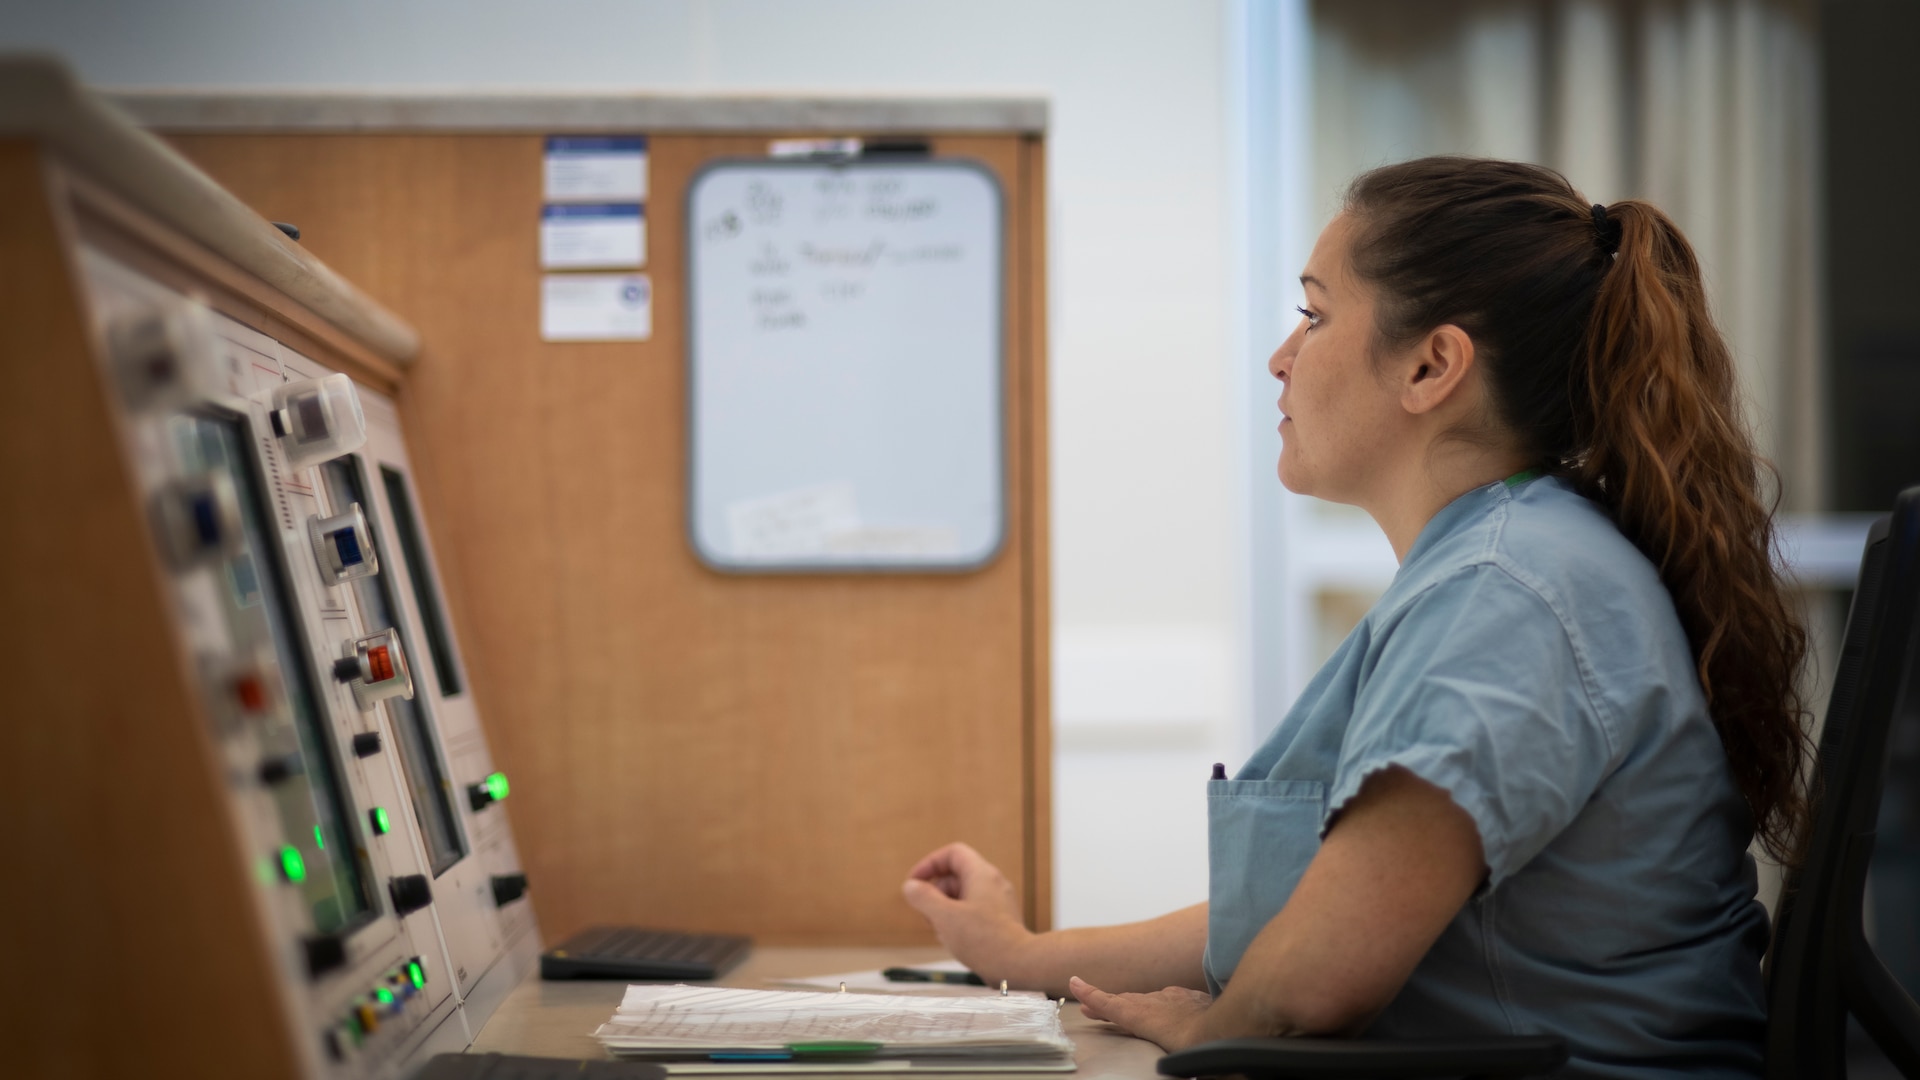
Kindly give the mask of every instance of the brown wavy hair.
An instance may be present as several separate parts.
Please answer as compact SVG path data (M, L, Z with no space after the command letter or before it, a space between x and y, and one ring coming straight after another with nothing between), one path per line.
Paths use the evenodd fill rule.
M1356 222L1351 268L1378 291L1376 345L1403 348L1444 323L1459 326L1473 339L1498 423L1541 470L1560 475L1607 510L1623 533L1654 563L1679 612L1713 721L1764 850L1783 864L1794 864L1809 807L1802 769L1811 751L1797 680L1806 655L1806 634L1772 560L1773 468L1758 455L1740 413L1733 356L1711 318L1697 257L1673 221L1650 203L1629 199L1596 209L1559 173L1532 164L1438 156L1378 168L1352 182L1345 206Z

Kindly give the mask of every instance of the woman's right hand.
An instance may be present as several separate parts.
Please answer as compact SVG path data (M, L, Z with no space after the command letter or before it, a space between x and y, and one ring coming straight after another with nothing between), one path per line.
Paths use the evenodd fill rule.
M1005 875L966 843L952 843L929 854L914 866L902 888L906 902L930 922L941 944L991 986L1003 979L1019 985L1014 965L1022 946L1035 937L1023 923L1018 894Z

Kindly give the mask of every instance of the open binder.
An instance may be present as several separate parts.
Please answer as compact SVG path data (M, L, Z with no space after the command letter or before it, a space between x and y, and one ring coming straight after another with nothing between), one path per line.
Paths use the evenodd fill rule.
M1074 1046L1063 1031L1057 1002L1033 996L916 997L796 991L765 991L679 985L631 985L614 1016L593 1035L613 1056L659 1062L675 1073L835 1072L1071 1072Z

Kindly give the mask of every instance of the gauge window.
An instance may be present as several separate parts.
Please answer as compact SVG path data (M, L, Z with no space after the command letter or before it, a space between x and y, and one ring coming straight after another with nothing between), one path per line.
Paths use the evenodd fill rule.
M324 711L298 622L262 476L251 450L247 422L237 417L196 415L182 418L195 465L228 474L236 492L244 543L224 567L226 615L240 641L270 637L289 708L265 724L260 733L265 755L260 774L268 783L282 825L282 846L273 856L273 871L302 893L318 933L334 934L372 914L367 884L371 876L348 823L353 820L343 787L329 715Z
M420 822L432 872L437 877L455 864L466 854L456 809L422 686L413 698L393 697L385 701L399 747L400 757L416 819ZM375 510L366 497L357 456L326 462L320 467L333 513L345 513L350 506L358 503L374 532L376 559L384 568L394 565ZM420 655L412 635L399 617L401 605L393 590L396 583L392 573L384 572L350 581L368 633L391 628L398 630L406 655L416 658Z
M380 470L393 517L393 530L404 556L416 603L427 639L436 676L442 697L457 697L463 688L445 621L444 609L434 583L435 574L419 529L417 516L406 479L397 469L383 464Z

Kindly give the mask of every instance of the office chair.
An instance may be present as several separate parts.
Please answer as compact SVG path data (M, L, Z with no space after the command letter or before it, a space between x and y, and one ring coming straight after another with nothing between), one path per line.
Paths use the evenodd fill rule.
M1906 673L1920 670L1920 486L1901 492L1891 515L1876 522L1869 533L1843 642L1842 655L1818 749L1816 805L1802 866L1790 876L1782 893L1768 963L1769 1023L1766 1050L1766 1080L1842 1080L1846 1075L1846 1017L1853 1015L1905 1077L1920 1078L1920 1005L1891 977L1866 940L1863 919L1864 887L1884 785L1887 749L1896 718L1920 724L1920 678L1906 688ZM1164 1056L1158 1070L1170 1076L1242 1075L1259 1080L1332 1080L1338 1078L1516 1077L1549 1073L1569 1056L1564 1039L1546 1035L1422 1041L1266 1038L1220 1040Z

